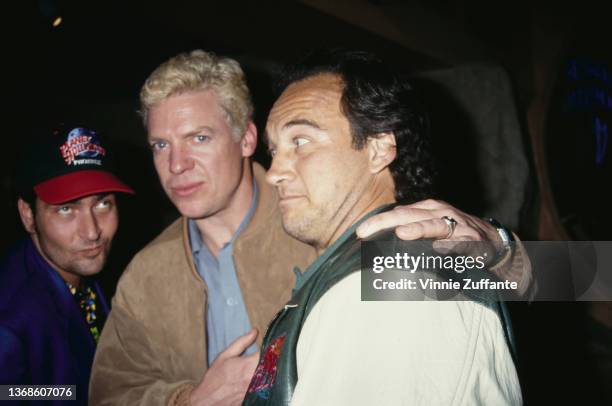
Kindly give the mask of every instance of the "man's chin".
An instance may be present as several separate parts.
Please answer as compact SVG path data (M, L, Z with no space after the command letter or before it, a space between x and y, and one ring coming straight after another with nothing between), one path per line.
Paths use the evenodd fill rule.
M173 200L174 205L181 215L181 216L193 219L198 219L207 217L209 214L209 210L202 205L200 199L200 204L186 200L178 199Z
M193 209L194 210L181 210L180 208L176 208L178 209L181 216L191 219L196 220L203 219L209 217L210 217L210 213L206 211L201 209L197 210Z
M69 272L78 275L82 277L88 277L96 275L102 271L103 267L98 264L76 264Z
M312 222L306 220L302 218L298 220L294 218L288 218L283 216L282 222L284 231L294 238L304 243L312 245L316 240L313 235L313 231Z
M203 201L207 203L211 203L213 199L200 199L199 202L186 204L188 202L179 202L179 204L175 204L175 206L181 215L190 219L196 220L210 218L225 210L227 206L223 204L211 205L206 205L202 204Z
M107 254L101 254L100 256L93 258L84 258L79 260L72 264L69 271L74 274L79 275L83 277L94 276L102 271L107 260Z

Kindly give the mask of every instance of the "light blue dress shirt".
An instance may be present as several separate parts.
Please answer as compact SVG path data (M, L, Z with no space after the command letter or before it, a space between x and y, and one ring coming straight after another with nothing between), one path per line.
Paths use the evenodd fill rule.
M249 210L229 242L222 247L217 258L210 251L203 242L196 222L192 219L188 220L189 235L192 253L196 269L206 284L208 296L207 317L207 324L208 363L209 367L221 351L227 348L236 338L245 334L251 330L251 325L238 281L232 254L234 242L249 222L256 208L258 192L255 181L253 181L253 196ZM257 351L257 347L254 342L244 353L251 354Z

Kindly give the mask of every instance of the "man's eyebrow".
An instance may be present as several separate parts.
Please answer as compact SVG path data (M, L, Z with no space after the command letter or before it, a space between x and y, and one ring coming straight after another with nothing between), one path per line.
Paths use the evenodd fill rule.
M290 127L299 125L303 125L315 128L316 129L321 130L321 128L316 122L306 119L296 119L288 122L284 124L283 128L286 129Z
M51 205L49 206L61 206L76 205L80 203L80 201L90 196L93 196L95 202L99 202L105 199L114 194L114 192L101 192L103 193L99 193L91 195L90 195L75 199L62 203Z
M96 199L94 199L98 202L103 200L109 197L115 193L113 192L104 192L95 195Z
M211 127L206 125L202 125L202 126L195 127L195 128L187 133L186 136L189 136L198 135L203 132L207 133L209 135L214 135L215 133L215 129Z
M201 126L195 127L184 134L184 137L191 137L197 135L199 135L204 132L207 135L211 135L211 136L216 134L215 128L205 125ZM163 141L167 138L162 135L158 135L160 136L155 135L147 134L147 141Z
M317 123L311 120L305 119L295 119L288 122L283 125L283 129L286 129L295 126L302 125L311 127L315 129L320 130L322 129ZM267 130L264 130L264 136L263 138L268 145L271 143Z

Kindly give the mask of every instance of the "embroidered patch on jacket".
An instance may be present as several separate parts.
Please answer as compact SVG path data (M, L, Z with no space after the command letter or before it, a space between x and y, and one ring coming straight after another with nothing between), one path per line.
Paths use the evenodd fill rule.
M274 384L277 373L277 364L280 357L281 350L284 344L286 337L286 333L284 333L273 340L267 347L257 367L248 389L248 393L254 393L259 397L263 399L268 399L271 389Z

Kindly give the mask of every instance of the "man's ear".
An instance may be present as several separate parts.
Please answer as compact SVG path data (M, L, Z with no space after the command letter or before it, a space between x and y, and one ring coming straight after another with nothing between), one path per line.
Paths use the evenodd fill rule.
M367 144L370 169L371 173L379 173L390 165L396 157L396 143L394 133L382 133L368 138Z
M248 124L244 134L240 141L242 152L242 157L249 157L253 155L255 151L257 144L257 129L254 123L251 120Z
M34 213L32 209L28 203L21 198L19 198L17 202L17 206L22 223L27 232L31 234L35 233L36 228L35 225Z

